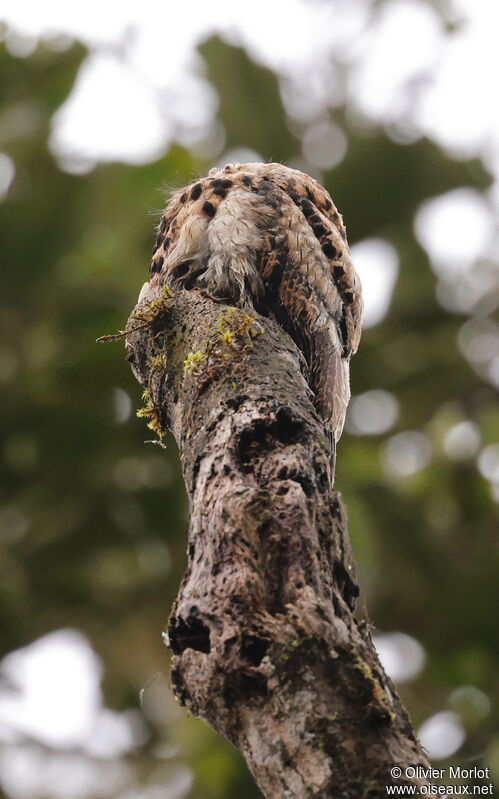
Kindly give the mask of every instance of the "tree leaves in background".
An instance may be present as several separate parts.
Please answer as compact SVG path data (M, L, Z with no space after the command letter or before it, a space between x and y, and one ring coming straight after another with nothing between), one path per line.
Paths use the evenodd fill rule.
M175 444L169 440L166 453L143 443L148 433L133 411L140 399L120 345L95 345L96 337L121 328L146 277L156 211L164 204L160 186L181 184L212 166L176 144L156 163L140 167L111 163L79 176L61 172L47 148L51 115L67 96L85 52L79 46L58 54L41 47L24 60L0 53L1 145L17 166L15 180L1 208L2 280L0 379L3 385L3 409L0 419L2 461L0 615L3 654L55 629L74 626L86 634L105 663L105 702L118 710L139 706L139 692L157 675L166 695L167 655L160 637L184 567L186 509ZM495 614L497 603L497 509L473 459L452 460L444 453L443 437L452 424L470 418L478 425L485 445L498 440L497 394L475 374L458 349L457 338L465 317L442 310L435 298L435 278L412 232L413 216L422 200L465 184L485 191L490 181L478 162L453 161L427 140L397 145L380 129L363 134L350 128L342 109L331 109L331 115L349 134L346 158L323 178L346 220L351 243L373 236L386 238L399 250L400 272L389 313L382 323L367 330L353 365L353 394L381 388L397 397L401 410L396 426L384 435L360 437L345 433L338 452L338 485L349 508L351 532L371 617L381 630L400 630L417 638L426 649L427 667L403 692L415 722L450 706L452 690L469 683L497 701ZM269 159L288 161L301 157L301 143L291 131L280 97L278 77L238 49L214 37L200 47L209 78L218 93L227 149L250 147ZM190 797L253 799L259 795L235 751L199 722L168 706L162 716L146 718L149 738L133 755L144 784L161 762L160 747L173 746L180 761L191 763L197 778ZM383 471L385 449L392 435L409 430L424 432L431 444L432 456L425 468L404 479ZM488 754L497 717L490 715L472 726L460 759Z

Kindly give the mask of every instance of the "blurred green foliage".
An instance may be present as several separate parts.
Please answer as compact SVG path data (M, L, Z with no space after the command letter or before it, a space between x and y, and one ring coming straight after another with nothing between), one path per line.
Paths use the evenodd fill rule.
M154 675L167 672L167 654L160 637L185 564L186 505L175 444L169 439L166 454L143 442L148 432L134 414L140 394L119 345L95 345L97 336L121 328L146 277L156 211L164 204L160 186L179 185L212 166L176 145L157 162L141 167L110 163L78 177L60 171L47 147L51 116L68 94L85 51L79 45L59 54L40 47L24 60L0 52L0 130L8 133L1 146L16 165L16 178L0 210L2 261L0 376L3 398L1 418L0 606L3 654L52 630L72 626L86 634L105 664L105 703L117 709L139 706L139 692ZM442 448L443 433L457 420L472 419L480 428L484 445L499 439L497 394L475 374L458 349L457 337L466 317L444 311L435 299L435 278L412 232L413 215L423 199L463 185L485 189L490 181L478 162L454 161L428 141L398 145L381 130L362 133L349 127L342 108L331 112L348 134L348 153L323 180L346 219L351 244L368 236L382 236L397 247L402 264L390 311L382 323L366 331L352 369L353 395L378 387L396 395L402 409L395 428L381 436L344 436L339 449L337 484L349 508L351 532L370 616L380 630L410 633L424 645L428 659L420 677L400 688L415 724L449 706L450 693L464 684L478 687L497 707L498 601L497 508L473 458L451 461ZM252 147L267 159L288 161L300 156L301 142L288 126L276 76L237 49L213 38L201 47L208 75L220 97L219 117L225 129L227 147ZM151 737L136 756L144 781L157 764L154 752L159 742L179 745L177 758L192 765L196 777L191 799L255 798L259 795L238 754L201 723L172 707L160 720L147 720ZM388 476L379 457L389 436L404 430L423 430L431 440L434 454L426 468L407 478ZM458 758L489 765L498 758L497 715L465 722L469 734ZM29 120L7 130L6 119Z

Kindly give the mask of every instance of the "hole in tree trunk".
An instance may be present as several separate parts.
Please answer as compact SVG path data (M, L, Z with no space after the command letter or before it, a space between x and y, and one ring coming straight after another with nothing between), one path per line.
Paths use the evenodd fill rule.
M210 653L210 637L209 628L199 619L190 615L187 620L180 618L174 619L169 630L169 639L171 648L174 654L179 654L189 648L205 653Z
M257 636L245 635L243 637L241 649L241 655L253 665L256 666L260 665L263 658L266 654L270 643L268 640L259 638Z

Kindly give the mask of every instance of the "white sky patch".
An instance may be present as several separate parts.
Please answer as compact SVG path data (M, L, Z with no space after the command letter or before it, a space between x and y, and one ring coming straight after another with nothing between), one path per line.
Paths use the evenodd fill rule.
M193 775L191 769L185 765L181 764L161 764L154 769L151 775L151 785L149 786L145 795L140 792L135 795L134 799L186 799L192 790L193 782ZM130 799L127 795L126 799Z
M305 132L303 139L303 152L306 159L315 167L322 169L331 169L341 162L345 156L347 151L348 141L347 137L341 128L333 122L327 121L321 121L309 127Z
M143 82L133 70L112 55L106 54L96 54L88 57L81 68L70 97L56 113L53 120L54 129L50 141L50 148L66 162L89 162L89 166L100 160L122 160L134 163L146 163L160 156L171 133L166 119L160 113L152 88Z
M449 757L459 749L466 737L464 729L458 717L455 713L449 711L445 711L436 714L427 719L420 727L418 731L418 736L423 747L428 752L429 758L437 760Z
M432 455L432 449L430 441L426 435L417 431L406 431L391 437L385 445L381 454L382 465L389 476L400 478L410 477L425 468L428 464Z
M120 387L114 387L112 395L112 400L115 418L116 423L121 424L127 421L130 417L132 409L132 402L128 393Z
M454 425L446 432L443 443L445 454L456 461L465 460L476 455L480 446L480 431L475 423L465 420Z
M443 443L444 450L447 455L454 460L463 460L474 456L478 451L481 439L480 432L478 426L473 422L465 420L454 425L446 432Z
M222 167L228 163L247 163L260 162L264 160L262 155L253 149L240 147L242 148L233 148L223 153L215 162L214 166Z
M368 117L385 122L400 118L407 111L412 99L408 91L429 74L436 64L441 51L443 35L443 24L431 7L416 0L394 0L383 5L362 41L362 52L358 63L352 71L349 91L352 104Z
M39 639L27 647L7 655L1 665L1 672L14 687L14 691L1 691L0 696L0 721L18 731L40 739L51 746L79 744L89 731L100 704L100 691L99 686L102 673L102 666L86 640L81 634L73 630L60 630Z
M294 43L277 65L281 76L281 94L285 107L292 118L304 122L316 122L323 114L326 107L336 107L344 103L345 91L340 72L343 66L355 61L363 34L369 23L371 4L370 0L337 0L331 3L309 2L305 6L308 14L313 7L315 15L310 17L307 26L309 33L305 37L301 28L295 32L299 42L300 60L295 59ZM274 63L275 37L271 28L267 49L259 54L265 63ZM288 20L287 10L278 23L280 30ZM246 45L251 53L251 41L245 39ZM287 42L287 31L281 38L281 42Z
M11 34L32 37L73 37L84 42L93 51L121 63L102 83L93 80L94 104L86 105L86 120L76 107L86 98L73 92L68 103L75 120L58 117L57 125L64 123L63 135L56 128L53 141L62 147L62 156L80 149L80 157L89 161L113 158L139 163L156 157L160 144L166 149L177 126L189 147L189 127L194 128L194 139L201 139L213 123L216 103L202 74L203 66L194 48L214 32L246 47L251 56L279 72L283 82L283 97L291 113L302 119L316 120L327 105L341 102L341 82L333 58L349 67L348 95L350 107L367 117L388 126L396 139L398 124L401 140L426 134L450 150L467 155L480 154L499 177L499 105L495 102L499 57L496 40L499 18L499 5L488 0L454 0L454 11L448 16L459 23L456 30L447 34L438 15L428 4L411 0L393 0L374 11L369 0L337 0L327 3L310 0L256 0L249 9L230 0L208 4L193 0L174 5L158 0L108 2L89 1L76 7L61 0L47 0L43 5L32 0L3 0L2 15L11 27ZM98 138L93 117L104 110L108 100L115 109L109 135L102 125ZM130 87L130 104L137 102L136 117L144 116L144 126L117 102L126 82ZM161 114L150 97L153 91L166 91Z
M462 327L458 336L458 342L460 350L472 365L486 365L494 359L499 351L499 325L493 319L475 317L467 321Z
M14 164L10 157L5 154L0 152L0 201L6 196L15 174L15 169Z
M397 252L393 246L384 240L375 238L365 240L354 245L351 249L353 262L361 280L365 307L363 323L363 327L371 327L380 322L387 313L398 274L399 268L399 261Z
M54 748L80 747L83 752L102 757L118 757L135 746L134 725L126 713L118 713L102 707L100 685L103 669L99 659L84 636L76 630L64 629L48 634L24 648L8 654L0 664L0 674L3 680L0 690L0 724L15 736L27 736ZM24 755L31 757L27 748Z
M352 108L368 119L400 128L400 141L411 130L410 140L419 134L427 135L456 157L469 157L480 155L495 175L499 177L499 108L496 102L496 76L499 72L499 51L497 47L497 31L499 27L499 5L491 0L454 0L453 9L447 9L447 18L456 25L452 32L445 31L442 21L429 4L408 0L395 0L382 6L379 13L355 48L356 56L349 83L349 95Z
M499 155L499 110L494 99L497 93L496 76L499 71L499 51L497 47L497 32L499 25L499 5L489 0L454 0L456 31L445 40L440 65L423 99L416 117L424 131L456 155L469 156L486 147L490 154Z
M82 65L70 96L54 117L50 146L66 170L75 172L89 170L99 161L119 160L135 164L147 163L159 157L168 147L174 137L188 145L207 134L216 110L216 95L201 73L202 62L194 52L195 45L215 28L207 13L206 5L199 2L187 2L174 8L157 0L146 0L140 4L129 1L122 3L101 3L93 0L74 9L58 0L53 0L42 7L29 0L5 1L2 13L14 30L33 36L68 34L83 41L92 51ZM223 7L229 4L222 1L216 7L223 18Z
M496 223L494 214L486 199L476 190L469 188L460 188L425 202L418 211L415 218L415 232L418 239L427 252L434 270L439 274L454 276L458 275L471 268L477 258L485 254L492 242Z
M96 717L85 742L85 750L88 754L96 757L110 759L119 757L124 753L134 748L135 742L135 737L132 725L127 723L126 716L103 707Z
M173 6L158 0L101 3L93 0L74 9L59 0L49 0L43 7L31 0L5 0L2 13L14 32L29 37L70 35L82 41L92 50L62 113L56 116L52 145L63 167L71 171L83 171L99 161L120 160L132 163L142 163L155 159L175 137L189 147L209 137L216 110L216 99L212 89L203 76L203 63L194 50L199 43L214 33L219 33L232 43L246 47L252 57L276 70L295 85L295 97L306 98L313 115L335 98L334 68L331 62L331 48L335 47L340 58L347 43L353 41L368 19L369 0L339 0L332 4L308 0L255 0L250 10L227 0L208 5L200 0L192 0ZM342 148L337 141L333 161L338 162Z
M50 752L34 745L19 745L15 746L4 746L0 754L0 773L3 791L12 799L41 799L47 797L54 799L87 799L94 796L104 797L117 795L120 790L126 789L132 778L130 770L126 763L113 761L97 761L83 755L70 753Z
M457 281L452 272L442 274L438 280L436 294L441 305L447 310L458 313L475 314L481 316L493 313L499 304L499 270L497 265L488 260L481 259L473 265L472 269L460 275Z
M154 769L150 777L150 783L147 785L137 785L129 788L124 792L120 794L120 799L187 799L190 793L194 781L192 772L188 767L182 764L163 764ZM165 757L171 757L168 753Z
M395 423L399 415L399 404L395 396L383 390L373 389L351 399L347 413L346 430L355 435L379 435L390 429Z
M483 477L484 477L491 482L499 485L499 444L490 444L481 451L478 460L478 468Z
M68 35L84 42L92 49L109 49L118 54L146 85L165 88L177 96L179 87L194 80L197 100L203 95L200 62L193 50L200 41L217 31L235 44L243 44L253 57L278 71L295 89L284 94L303 118L311 118L330 102L338 102L337 77L331 57L350 66L349 96L352 107L366 116L385 124L398 123L405 132L413 125L449 149L468 155L480 153L499 176L499 107L495 101L499 56L496 40L499 18L499 5L489 0L454 0L454 11L449 16L458 23L457 30L447 34L438 15L428 4L410 0L394 0L384 5L372 16L373 9L368 0L338 0L328 3L305 0L256 0L249 9L230 0L208 4L195 0L174 5L158 0L144 0L139 5L132 0L104 3L93 0L74 6L59 0L48 0L42 4L29 0L3 0L2 14L15 34L31 37ZM147 138L141 155L136 152L131 157L140 163L154 150ZM159 132L148 131L149 138L164 136L164 122L155 119ZM116 139L117 158L123 158L123 147ZM90 150L95 149L95 141L90 130ZM102 107L102 98L96 97L96 108ZM188 110L195 112L196 102L191 102ZM105 146L103 160L109 157ZM148 103L140 100L140 109Z
M84 4L71 4L61 0L47 0L42 4L32 0L2 0L2 14L13 28L22 33L35 37L45 34L57 34L63 32L82 40L97 43L103 43L117 38L123 34L127 20L127 10L134 5L133 0L125 0L119 3L115 2L103 3L98 0L89 0Z
M224 146L224 132L216 118L218 100L204 73L204 63L195 50L199 43L216 33L235 45L243 45L253 58L277 71L287 112L306 125L303 144L307 168L320 177L319 170L333 168L345 156L346 140L336 122L324 120L326 111L345 102L352 121L366 119L385 126L392 139L408 143L426 134L452 154L481 157L498 179L489 193L489 202L474 189L459 189L423 204L417 216L416 231L439 277L437 297L445 309L461 313L491 314L499 300L499 280L497 276L497 230L491 208L499 205L499 106L495 100L499 58L496 42L499 19L499 4L488 0L454 0L445 13L456 26L450 33L430 4L413 0L392 0L375 8L369 0L255 0L251 8L226 0L210 4L195 0L172 5L161 0L90 2L75 7L60 0L3 0L0 16L8 22L7 38L19 39L20 54L39 37L67 44L68 37L81 40L90 50L68 99L54 116L50 146L63 170L86 172L99 162L118 160L139 165L157 159L177 140L202 157L217 159ZM374 240L353 247L366 298L365 327L378 323L387 312L398 269L397 253L385 242ZM0 192L12 179L9 161L0 162ZM484 367L482 377L497 385L499 364ZM341 73L347 72L346 88ZM453 279L459 272L462 282Z
M7 52L11 55L18 58L25 58L32 54L36 48L38 42L37 38L15 31L17 30L10 29L5 37L5 47Z
M382 665L389 676L396 682L406 682L416 678L423 668L426 658L424 649L420 643L413 637L400 632L377 634L372 637Z

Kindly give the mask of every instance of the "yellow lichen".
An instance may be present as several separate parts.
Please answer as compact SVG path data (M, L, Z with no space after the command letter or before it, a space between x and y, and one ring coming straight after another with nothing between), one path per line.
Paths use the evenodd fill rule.
M131 316L129 321L136 320L143 322L147 325L152 323L168 309L167 301L172 297L171 289L166 285L163 285L159 296L153 299L146 304L143 309L139 304L139 310ZM127 332L131 332L131 330L127 330Z
M224 330L222 334L222 339L226 344L231 345L234 339L234 334L229 330Z
M236 339L243 340L249 337L254 338L259 334L263 333L263 329L257 321L255 316L234 307L229 307L218 316L215 326L216 331L220 333L223 341L229 345L233 344Z
M162 426L159 412L153 401L150 391L146 389L142 395L142 401L145 403L143 407L137 409L136 414L138 418L143 418L147 420L147 427L157 435L157 439L151 443L156 443L163 447L165 446L163 442L165 432Z
M184 372L189 375L193 375L197 370L199 366L203 360L203 355L200 351L189 353L183 363Z
M246 356L253 346L253 339L265 331L257 320L256 316L235 307L229 307L219 314L207 339L202 342L202 350L195 353L190 353L184 363L184 372L191 376L196 376L201 387L224 372L232 379L230 384L235 391L238 387L235 376Z
M115 334L109 334L102 336L97 339L97 343L110 342L119 341L131 333L145 328L149 326L164 313L168 310L169 306L167 301L171 299L172 295L171 291L168 285L163 285L159 296L149 302L142 307L142 303L138 306L138 310L130 316L125 329L119 331Z
M107 335L98 338L97 342L114 341L119 340L134 332L150 327L153 323L169 310L172 294L168 285L163 285L158 296L148 302L141 302L128 320L125 330L120 330L117 334ZM142 395L144 405L136 411L137 417L146 419L148 428L157 435L157 439L152 442L164 447L163 439L165 433L161 419L161 415L152 398L151 392L147 388ZM156 352L156 354L151 354L148 359L148 364L150 368L149 385L151 385L151 375L156 370L164 370L166 366L163 353ZM154 338L153 353L158 347L158 334Z
M357 658L354 667L356 670L361 672L366 679L366 680L373 681L373 676L371 667L364 661L360 658Z
M149 357L149 364L152 369L165 369L165 363L164 354L160 354Z

